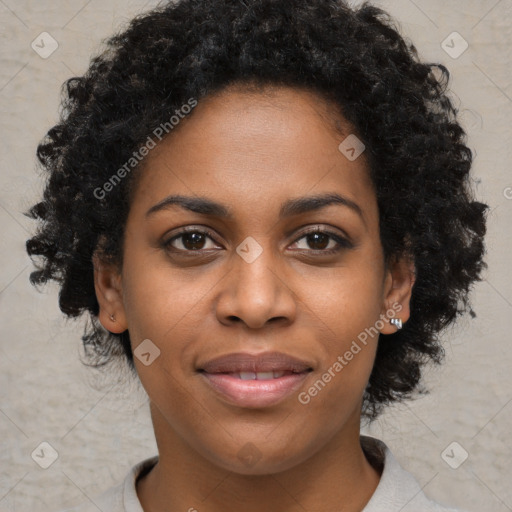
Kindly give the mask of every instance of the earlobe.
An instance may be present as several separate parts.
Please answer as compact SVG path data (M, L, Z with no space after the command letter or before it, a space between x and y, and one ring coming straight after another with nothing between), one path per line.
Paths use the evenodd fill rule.
M410 317L410 302L412 294L412 290L416 279L415 265L411 257L403 256L398 258L394 258L390 264L387 272L385 287L385 298L384 303L385 311L382 312L381 316L384 320L384 327L379 331L383 334L392 334L400 330Z
M99 312L98 317L100 322L104 328L113 333L122 333L127 329L126 320L122 295L122 283L120 274L116 264L103 262L96 252L93 257L95 293L99 304Z

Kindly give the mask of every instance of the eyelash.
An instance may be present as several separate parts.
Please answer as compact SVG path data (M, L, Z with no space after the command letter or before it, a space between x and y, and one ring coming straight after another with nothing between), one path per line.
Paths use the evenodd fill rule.
M300 237L293 242L294 244L301 240L307 236L316 233L325 235L337 242L338 246L335 248L327 250L317 249L318 250L312 249L306 251L316 254L328 255L335 254L344 249L349 249L355 247L352 243L338 234L328 230L323 230L317 227L311 228L302 233ZM215 242L215 236L210 230L193 227L188 227L176 234L171 238L163 243L164 248L168 250L171 248L174 252L196 254L204 250L205 249L191 250L176 249L171 245L174 240L178 239L187 234L196 233L207 236ZM298 249L299 252L304 250Z

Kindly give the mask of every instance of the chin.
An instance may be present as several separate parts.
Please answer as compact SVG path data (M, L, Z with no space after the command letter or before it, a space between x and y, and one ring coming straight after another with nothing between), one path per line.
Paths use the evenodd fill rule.
M259 476L275 474L291 469L309 458L312 454L300 453L295 451L291 452L289 447L285 446L276 449L275 443L267 439L267 444L266 448L258 448L256 443L248 441L237 448L226 457L226 453L214 455L214 460L210 459L215 465L236 474L243 475Z

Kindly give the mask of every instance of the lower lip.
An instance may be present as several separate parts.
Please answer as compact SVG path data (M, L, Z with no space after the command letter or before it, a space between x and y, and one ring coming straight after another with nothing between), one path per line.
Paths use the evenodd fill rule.
M201 374L208 384L222 396L229 403L240 407L255 408L269 407L278 403L296 391L302 384L309 372L296 373L291 375L286 375L278 378L265 380L245 380L226 374L211 374L203 372Z

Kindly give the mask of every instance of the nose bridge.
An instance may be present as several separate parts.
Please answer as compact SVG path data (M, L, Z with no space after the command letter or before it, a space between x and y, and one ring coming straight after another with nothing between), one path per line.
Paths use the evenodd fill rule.
M246 240L237 247L237 251L238 261L235 256L234 270L237 275L236 282L239 282L242 290L252 291L251 295L255 297L260 294L267 295L276 293L276 283L274 282L277 278L275 260L272 249L266 243L265 248L253 239Z
M284 281L283 276L279 274L281 266L272 249L268 238L260 238L258 242L253 237L248 237L238 245L232 256L233 260L230 271L217 306L217 313L220 321L224 322L231 321L237 318L253 328L261 327L268 321L275 318L286 318L291 321L295 313L295 308L293 295Z

